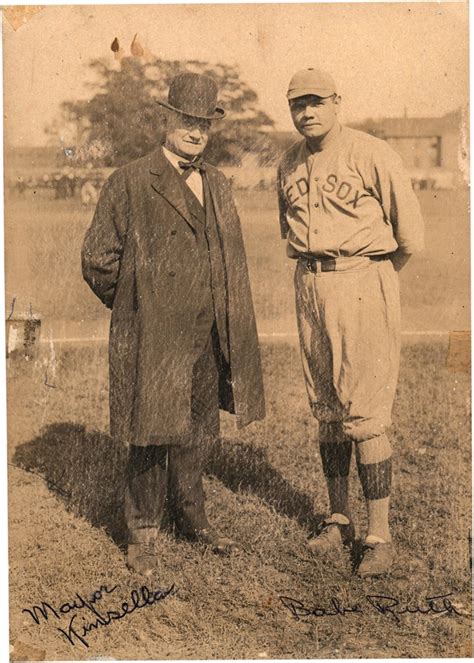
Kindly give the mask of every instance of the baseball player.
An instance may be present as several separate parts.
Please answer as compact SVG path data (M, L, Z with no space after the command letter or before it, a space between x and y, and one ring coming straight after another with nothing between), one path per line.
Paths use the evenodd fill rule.
M391 422L391 412L398 376L400 348L400 310L398 273L412 254L423 249L423 223L418 203L400 158L384 141L341 125L338 121L341 100L332 76L315 68L296 72L290 82L287 96L294 125L304 139L291 147L283 156L278 170L278 188L281 234L287 241L288 255L296 260L295 277L296 307L304 375L311 409L319 424L319 448L328 489L331 514L308 543L315 554L327 554L353 542L354 530L348 500L348 475L354 442L358 472L368 510L368 530L358 574L363 577L383 575L390 570L394 554L389 526L389 504L392 471L391 464L392 448L385 431Z

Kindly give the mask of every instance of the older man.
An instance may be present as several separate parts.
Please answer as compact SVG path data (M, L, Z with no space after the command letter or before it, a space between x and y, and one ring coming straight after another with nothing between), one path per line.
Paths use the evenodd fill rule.
M319 446L329 494L330 516L309 544L315 554L330 554L353 539L354 532L348 498L348 480L352 448L354 442L360 480L367 505L368 531L358 574L365 577L383 575L390 570L394 555L389 524L389 501L391 489L391 445L387 435L398 376L400 344L400 310L398 272L411 256L423 247L423 224L418 203L400 158L384 141L340 125L338 118L341 101L333 78L326 72L316 69L306 69L296 73L290 82L287 97L293 122L303 139L288 150L281 162L279 172L280 223L282 235L287 241L288 255L296 260L295 281L297 315L304 372L311 409L319 424Z
M201 160L212 122L224 118L224 112L217 104L217 86L211 77L185 72L172 79L167 100L159 102L165 115L165 142L154 152L115 171L104 186L83 247L83 275L94 292L112 312L110 335L110 417L112 437L129 446L125 511L129 534L127 561L130 568L147 575L159 566L154 545L167 501L179 535L211 546L216 552L227 553L237 549L237 543L214 532L205 514L202 478L205 442L219 434L219 408L235 413L240 427L264 417L264 401L258 342L240 223L225 175Z

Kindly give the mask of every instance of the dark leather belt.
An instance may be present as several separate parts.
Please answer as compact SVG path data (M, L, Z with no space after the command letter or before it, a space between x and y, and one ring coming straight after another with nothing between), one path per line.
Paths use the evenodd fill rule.
M302 256L298 258L310 273L327 272L332 272L337 271L339 265L345 261L357 260L357 258L373 261L381 261L389 259L388 253L383 255L367 256L357 256L334 258L329 257L325 258L321 258Z
M311 258L303 257L305 258L300 258L307 270L313 273L320 272L329 272L336 271L336 258L329 258L321 259Z

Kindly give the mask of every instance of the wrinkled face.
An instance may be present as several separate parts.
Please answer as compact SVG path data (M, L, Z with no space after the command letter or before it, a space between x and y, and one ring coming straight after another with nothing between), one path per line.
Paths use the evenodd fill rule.
M330 97L323 98L315 95L306 95L289 101L290 110L295 128L306 138L318 138L327 134L335 124L339 110L340 97L334 95Z
M178 113L170 112L167 118L165 136L165 147L176 154L189 160L201 154L207 145L210 127L210 121L191 117Z

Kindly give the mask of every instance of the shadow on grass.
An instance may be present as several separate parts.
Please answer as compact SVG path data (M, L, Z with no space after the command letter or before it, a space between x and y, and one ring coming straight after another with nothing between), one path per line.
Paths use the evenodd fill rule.
M321 514L314 513L312 498L307 494L299 491L272 466L268 459L266 449L260 448L235 440L217 439L209 447L207 471L215 476L227 487L234 492L241 490L256 495L279 513L295 520L303 527L314 531L321 522L325 516Z
M87 432L82 425L66 422L49 425L43 430L41 435L17 448L14 458L14 463L26 470L41 475L45 480L49 489L56 493L74 514L86 518L94 527L104 527L118 544L124 544L126 530L122 503L125 481L126 449L115 444L108 435L95 431Z
M87 519L94 527L104 527L117 544L124 545L126 532L123 508L123 497L125 485L126 449L114 443L108 435L95 431L87 432L83 426L66 422L49 425L38 437L18 447L14 457L14 463L26 470L42 476L50 489L56 493L73 513ZM265 449L256 448L238 441L218 439L210 445L206 471L212 474L232 491L240 490L253 493L278 512L297 521L302 526L313 530L323 517L313 512L313 504L309 496L297 490L269 463Z

